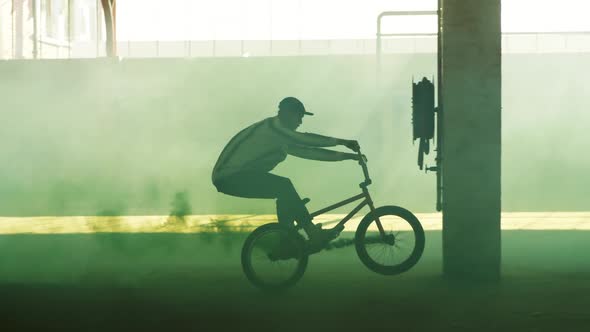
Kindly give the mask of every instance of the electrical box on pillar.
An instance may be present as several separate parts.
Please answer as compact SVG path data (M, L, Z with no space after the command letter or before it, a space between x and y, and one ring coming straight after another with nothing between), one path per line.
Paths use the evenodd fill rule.
M440 110L435 105L435 85L425 77L417 83L412 82L412 114L413 136L413 141L419 140L418 155L418 165L420 170L431 171L435 172L437 176L437 184L436 186L437 192L436 211L442 211L442 181L440 169L441 169L441 134ZM436 166L430 167L424 165L424 157L430 153L431 147L431 141L433 141L435 136L435 127L436 129L436 140L437 146L436 150L437 154L435 158Z
M412 113L413 135L413 141L419 140L418 159L418 165L421 171L423 169L424 161L424 155L428 155L430 151L430 140L434 139L435 117L434 94L434 84L425 77L420 82L416 83L412 82Z

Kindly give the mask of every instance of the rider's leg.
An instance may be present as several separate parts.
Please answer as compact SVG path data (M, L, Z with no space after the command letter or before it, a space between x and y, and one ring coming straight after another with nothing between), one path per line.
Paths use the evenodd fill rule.
M276 210L277 214L278 222L284 225L291 226L292 226L295 219L293 213L286 208L284 202L281 200L277 199L276 202Z
M312 247L321 247L323 243L333 238L335 234L332 230L322 230L313 224L311 216L294 187L290 179L272 174L259 172L244 173L236 174L224 179L216 184L218 191L234 196L250 198L275 198L280 202L278 205L282 211L276 211L280 221L286 221L290 223L294 218L303 228L312 241Z
M216 184L217 190L226 194L236 196L250 198L275 198L280 202L277 207L281 210L276 212L279 217L279 221L285 221L289 223L295 219L303 228L312 241L312 247L321 247L322 244L334 237L335 233L330 230L322 230L314 225L311 216L292 183L288 178L268 173L255 172L244 173L236 174L226 178Z
M285 221L289 223L294 219L301 225L311 240L311 248L321 248L326 242L335 237L336 233L332 230L322 230L313 224L311 216L294 187L290 179L269 173L253 172L232 175L215 184L219 191L234 196L250 198L275 198L279 201L278 206L281 210L276 212L279 217L279 221Z
M295 189L295 188L290 179L281 177L276 183L277 201L277 216L283 216L287 222L295 220L304 227L312 223L312 218L301 198Z
M293 219L303 226L306 231L313 225L311 216L294 187L290 179L272 174L263 172L245 172L232 175L216 183L217 190L226 194L240 197L251 198L273 198L277 199L277 213L279 221L283 220L290 223Z
M280 182L280 189L278 194L277 207L282 211L276 210L280 220L283 215L286 221L290 222L294 219L301 225L311 240L311 248L321 249L325 243L337 236L336 232L332 230L323 230L317 227L313 224L311 216L305 205L297 193L291 181L284 177Z

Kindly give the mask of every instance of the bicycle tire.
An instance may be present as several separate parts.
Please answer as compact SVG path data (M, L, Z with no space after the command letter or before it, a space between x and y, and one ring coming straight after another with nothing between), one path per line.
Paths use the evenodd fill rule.
M382 206L367 214L360 222L355 234L355 246L357 254L364 265L371 270L382 275L394 275L402 273L413 267L419 260L422 255L425 244L425 237L423 228L416 216L409 211L403 208L395 206ZM414 243L411 252L406 259L397 264L387 265L379 262L369 254L368 245L379 244L383 246L388 245L395 246L395 237L400 235L391 234L393 239L393 244L385 243L380 235L374 240L369 241L367 235L367 231L376 218L380 218L383 225L388 216L391 220L395 216L404 221L410 226L411 232L414 236ZM376 231L375 234L380 234Z
M264 291L273 291L282 290L291 287L301 279L307 267L308 261L308 255L305 251L305 239L293 229L284 226L277 223L269 223L261 226L255 229L246 239L242 248L241 255L241 261L242 269L248 280L255 286ZM273 232L278 234L289 241L289 246L293 249L296 266L290 275L281 282L273 283L264 280L264 279L252 264L252 252L257 242L265 235Z

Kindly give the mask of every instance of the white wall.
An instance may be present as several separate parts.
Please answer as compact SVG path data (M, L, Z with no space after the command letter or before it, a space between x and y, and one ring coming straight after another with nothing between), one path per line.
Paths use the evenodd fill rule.
M12 55L12 23L11 12L12 8L11 0L0 0L0 59L9 59Z

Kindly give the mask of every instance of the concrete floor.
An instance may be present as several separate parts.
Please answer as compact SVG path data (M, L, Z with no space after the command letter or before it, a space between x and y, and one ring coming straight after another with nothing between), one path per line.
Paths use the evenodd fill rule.
M241 270L239 254L246 232L234 232L248 220L254 226L253 218L218 216L190 216L184 223L164 217L137 217L1 218L0 223L0 318L2 331L58 330L87 331L324 331L328 330L353 331L391 330L419 331L590 331L590 220L590 213L504 213L503 217L502 248L502 280L498 283L484 284L447 280L442 275L442 236L439 214L418 215L427 230L425 252L417 265L407 272L396 276L382 276L369 271L359 260L353 247L324 251L311 257L309 266L301 281L284 294L263 294L248 283ZM352 237L352 232L344 232L341 237Z

